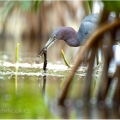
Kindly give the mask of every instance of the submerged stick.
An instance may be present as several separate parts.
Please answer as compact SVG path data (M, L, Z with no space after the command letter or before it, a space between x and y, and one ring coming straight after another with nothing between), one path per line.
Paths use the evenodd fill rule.
M43 52L44 56L44 61L43 70L46 71L47 63L47 49L44 49L44 54Z
M46 83L46 75L44 75L43 78L43 82L42 91L42 95L45 96Z

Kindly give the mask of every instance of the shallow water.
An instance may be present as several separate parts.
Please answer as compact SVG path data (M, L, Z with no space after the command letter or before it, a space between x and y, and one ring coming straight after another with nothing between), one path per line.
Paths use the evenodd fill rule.
M59 63L60 64L54 64L48 63L47 68L47 73L45 74L42 69L43 67L43 63L39 64L31 63L33 64L27 63L19 63L15 64L7 61L1 61L0 64L0 105L0 118L52 118L57 117L54 113L54 107L56 104L57 99L64 83L64 82L67 78L67 76L71 69L66 66ZM81 82L83 82L83 77L85 76L84 71L85 73L85 68L82 69L79 69L76 73L75 79L74 82L74 86L75 88L70 92L69 97L71 98L78 99L76 98L80 96L79 95L74 93L79 93ZM82 70L83 74L79 75L79 71L80 73Z
M42 68L43 68L43 63L35 64L37 63L19 63L15 64L7 61L0 61L0 114L0 118L59 118L60 116L58 112L59 111L56 107L58 98L63 86L66 79L67 79L69 72L70 74L71 69L64 65L59 62L56 64L48 63L47 66L47 71L45 74ZM80 106L82 106L82 102L80 100L81 97L84 84L84 80L86 75L87 67L82 66L76 71L76 75L74 77L71 88L70 87L69 93L64 103L67 109L68 107L69 111L69 118L84 118L86 115L82 117L78 114ZM101 71L101 67L95 71L93 75L93 82L98 80L100 76ZM94 114L92 118L96 118Z

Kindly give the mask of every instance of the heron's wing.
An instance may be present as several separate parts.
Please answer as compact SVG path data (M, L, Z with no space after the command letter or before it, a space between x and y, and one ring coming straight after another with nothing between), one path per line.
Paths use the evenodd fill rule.
M83 19L82 23L87 22L92 23L95 24L93 23L98 23L99 22L100 14L91 14L87 16Z
M88 37L92 35L96 28L98 23L99 23L100 14L93 14L89 15L83 19L83 20L80 26L78 33L79 39L80 37L80 42L83 43L87 38L88 40ZM119 27L116 31L115 39L117 43L118 42L120 41L120 29ZM115 18L116 17L109 16L108 21L108 22L112 22ZM105 36L104 34L104 38L105 40L109 39L107 33Z
M81 43L83 43L88 37L92 35L92 34L96 28L97 24L98 24L100 15L98 14L92 14L90 15L89 15L83 19L83 21L81 23L78 33L79 38Z

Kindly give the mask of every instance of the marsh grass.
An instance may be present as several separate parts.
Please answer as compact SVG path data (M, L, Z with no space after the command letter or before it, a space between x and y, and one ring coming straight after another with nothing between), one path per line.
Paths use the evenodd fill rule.
M17 86L18 88L17 77L18 69L19 65L18 67L19 61L18 63L19 55L19 44L18 42L16 46L16 50L15 53L16 51L15 58L16 65L15 70L16 74L15 75L15 88L17 94Z

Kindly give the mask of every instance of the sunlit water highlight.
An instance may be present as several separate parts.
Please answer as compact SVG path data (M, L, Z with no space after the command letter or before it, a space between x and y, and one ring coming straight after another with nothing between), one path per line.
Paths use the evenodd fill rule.
M33 75L39 76L43 76L44 74L43 67L43 63L38 64L34 63L33 64L27 63L18 63L14 64L9 62L3 62L1 65L2 68L3 66L3 70L1 71L0 72L1 75L3 75L16 74L16 71L15 73L14 68L18 68L18 70L17 74L19 75L27 75L32 76L30 75L34 76ZM47 66L47 70L46 75L57 76L62 76L62 72L64 76L65 72L67 73L70 72L71 68L72 69L72 64L70 69L69 67L68 69L68 67L62 64L53 64L48 62ZM80 67L77 72L81 72L83 73L82 75L83 77L86 70L87 67ZM19 71L19 69L21 69L22 67L22 70ZM9 67L9 71L8 69Z
M18 68L17 75L22 75L35 76L33 75L40 76L44 76L43 65L43 63L38 64L34 63L30 64L31 63L13 63L5 61L3 62L0 61L0 65L1 69L0 71L0 75L12 75L10 74L15 75L16 73L15 68ZM47 70L46 75L55 76L63 76L69 74L72 69L73 65L71 65L71 68L68 68L67 66L60 63L54 64L48 62L47 65ZM80 66L76 72L76 75L82 76L86 76L87 68L87 66ZM116 66L114 63L115 62L111 62L109 69L109 73L112 74L115 72ZM99 68L94 71L93 75L98 76L99 76L101 75L97 73L100 73L102 69L102 64Z

